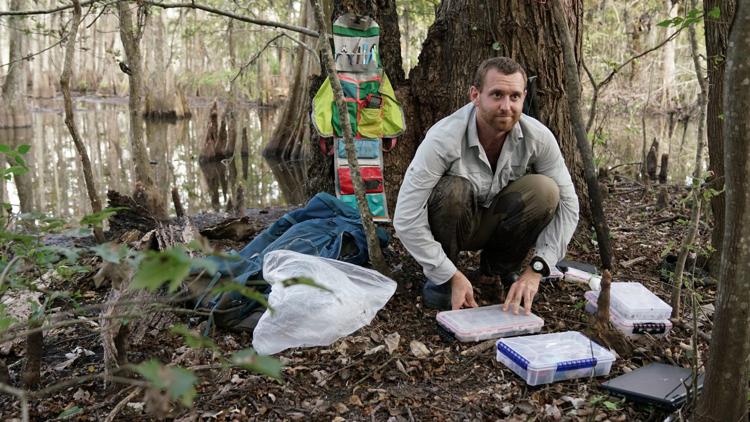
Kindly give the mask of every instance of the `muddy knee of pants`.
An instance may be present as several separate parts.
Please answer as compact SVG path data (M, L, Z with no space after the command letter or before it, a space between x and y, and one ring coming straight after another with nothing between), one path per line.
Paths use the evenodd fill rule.
M433 190L428 201L428 220L434 238L440 243L449 259L455 263L458 258L458 254L468 238L471 234L476 223L477 209L477 203L471 182L466 179L455 176L443 176Z
M502 274L517 270L530 249L534 246L540 233L553 218L559 203L559 188L553 180L546 176L533 174L524 176L506 186L496 197L482 222L480 232L489 233L482 255L481 262L482 271L488 274Z

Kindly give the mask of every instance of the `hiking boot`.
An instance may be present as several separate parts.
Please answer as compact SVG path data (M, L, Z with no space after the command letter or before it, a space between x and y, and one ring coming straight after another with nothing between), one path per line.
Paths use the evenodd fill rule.
M231 328L235 331L242 331L252 333L257 325L262 315L264 314L265 310L264 308L260 308L251 312L248 316L243 319L238 323Z
M451 309L451 295L452 291L450 281L446 281L445 283L438 285L429 280L426 280L423 286L422 292L423 304L426 308L443 310L447 310Z

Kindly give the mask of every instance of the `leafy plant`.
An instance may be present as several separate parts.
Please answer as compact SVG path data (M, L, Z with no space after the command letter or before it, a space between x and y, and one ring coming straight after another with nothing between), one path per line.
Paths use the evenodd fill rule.
M194 398L196 394L195 385L197 378L191 371L180 367L172 366L165 366L153 358L134 367L135 371L145 378L155 388L166 392L172 400L179 400L185 407L191 407Z

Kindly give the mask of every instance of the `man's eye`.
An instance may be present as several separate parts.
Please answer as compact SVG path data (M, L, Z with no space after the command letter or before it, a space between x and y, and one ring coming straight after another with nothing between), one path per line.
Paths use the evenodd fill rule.
M513 101L516 101L520 99L520 95L515 94L517 95L512 95L511 98Z

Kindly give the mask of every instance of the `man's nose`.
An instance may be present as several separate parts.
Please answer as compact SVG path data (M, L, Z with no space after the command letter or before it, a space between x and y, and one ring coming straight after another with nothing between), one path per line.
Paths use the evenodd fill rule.
M510 108L510 100L508 96L504 96L502 97L501 98L499 104L500 109L503 110L509 110Z

